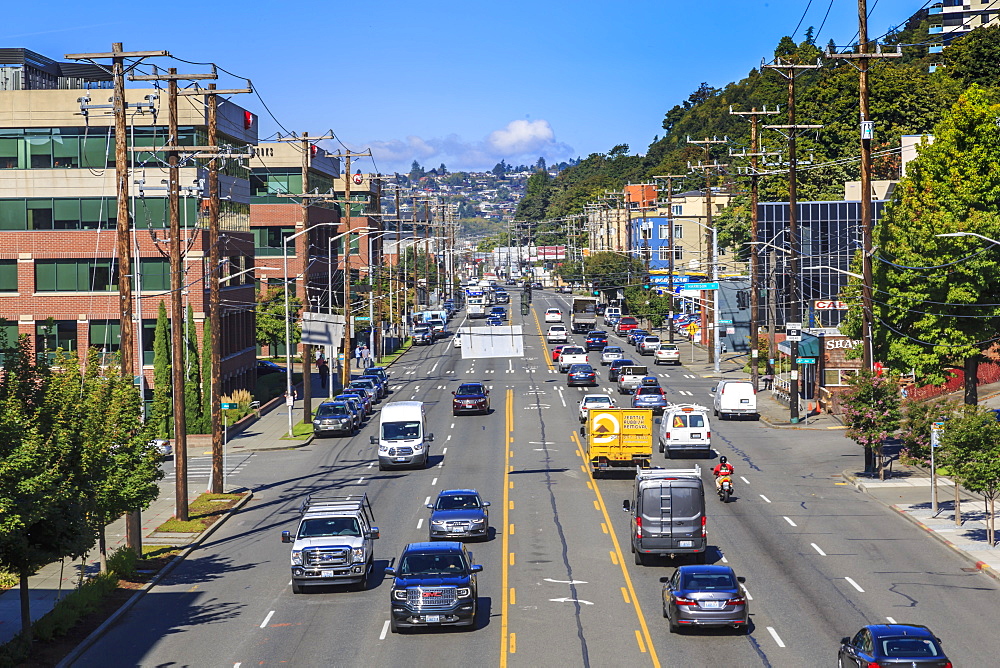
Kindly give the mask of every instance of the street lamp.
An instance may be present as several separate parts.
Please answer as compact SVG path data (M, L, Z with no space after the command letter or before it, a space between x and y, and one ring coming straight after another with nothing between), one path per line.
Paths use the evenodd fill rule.
M937 237L954 237L969 236L976 237L997 245L1000 245L1000 240L993 239L977 233L971 232L954 232L952 233L945 233L934 235Z
M720 374L720 365L721 343L719 336L718 289L713 291L712 308L714 321L711 326L714 332L714 373ZM684 218L683 220L693 223L710 231L712 236L712 256L710 260L712 265L711 278L713 282L718 282L718 239L717 228L700 222L696 220Z

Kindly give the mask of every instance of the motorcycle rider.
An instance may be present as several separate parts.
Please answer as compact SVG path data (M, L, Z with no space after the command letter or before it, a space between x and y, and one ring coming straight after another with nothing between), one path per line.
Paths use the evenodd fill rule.
M723 477L732 476L735 470L734 466L729 463L726 456L721 456L717 465L713 469L713 473L716 479L716 487L719 488Z

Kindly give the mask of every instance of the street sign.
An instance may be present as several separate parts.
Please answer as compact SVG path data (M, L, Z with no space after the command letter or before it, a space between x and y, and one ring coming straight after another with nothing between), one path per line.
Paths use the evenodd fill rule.
M370 316L353 316L353 320L354 322L358 322L365 321L366 322L370 320Z
M931 448L938 448L940 444L939 440L941 431L943 432L944 422L936 422L931 424Z
M703 283L686 283L679 288L684 291L686 291L719 290L719 282L705 282Z
M720 324L730 325L734 323L732 319L719 319L718 322Z
M793 323L789 321L786 325L786 340L791 341L800 342L801 340L802 324L799 322Z
M693 322L687 325L687 329L688 333L692 335L698 330L698 325Z
M799 364L815 364L816 362L816 358L796 358L796 363Z
M736 333L735 327L731 326L727 326L729 327L726 327L726 334L727 334L731 335Z
M238 403L221 403L221 409L225 410L234 409L238 409L239 405Z

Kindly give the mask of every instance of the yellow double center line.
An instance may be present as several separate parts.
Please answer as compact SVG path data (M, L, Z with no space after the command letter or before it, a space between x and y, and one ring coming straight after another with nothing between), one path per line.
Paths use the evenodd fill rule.
M549 369L553 369L554 367L552 360L552 356L551 352L548 348L546 339L542 331L542 327L537 317L537 313L532 307L531 312L538 330L538 334L541 340L544 353L544 358Z
M505 411L504 452L503 487L503 520L501 528L502 534L502 564L501 579L502 583L501 606L501 643L499 664L501 668L505 668L507 664L508 653L514 653L516 649L516 635L508 632L508 609L512 602L509 597L509 565L511 561L509 549L510 523L509 511L510 507L509 497L512 484L510 480L510 459L514 426L514 411L513 390L509 388L506 392Z
M628 593L636 613L641 630L641 636L637 630L636 635L640 650L647 651L654 667L659 668L660 664L650 633L628 572L625 559L615 533L602 495L598 486L591 473L590 463L587 458L587 452L577 435L577 431L571 431L571 437L577 447L583 462L583 468L587 473L590 484L595 494L598 506L602 514L610 535L617 558L617 563L620 567L625 581ZM643 650L643 643L644 638L646 650Z

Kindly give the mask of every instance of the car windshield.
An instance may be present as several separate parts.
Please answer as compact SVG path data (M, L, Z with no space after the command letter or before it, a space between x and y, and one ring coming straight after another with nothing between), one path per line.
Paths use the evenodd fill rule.
M648 345L652 344L654 345L659 343L659 338L657 337L646 337L643 342Z
M623 350L619 347L605 347L602 353L609 354L621 354Z
M726 573L683 573L681 579L681 589L691 591L703 591L732 590L737 589L737 584L734 577L730 574Z
M344 417L349 415L348 409L342 404L321 404L317 410L315 415L317 418L338 417Z
M679 428L690 427L695 428L703 428L705 425L705 419L703 415L699 414L676 414L672 420L672 428Z
M636 389L636 394L640 396L645 395L650 395L661 396L662 392L659 387L641 387Z
M620 359L613 362L612 365L613 368L621 369L622 367L634 365L634 361L627 359Z
M897 658L917 658L938 657L942 656L940 647L930 638L905 637L891 637L879 638L883 656Z
M581 348L577 347L566 347L562 349L562 354L573 355L580 354L584 354L585 351Z
M400 574L406 576L463 574L467 571L464 557L460 554L407 554L401 559Z
M421 334L426 333L430 331L428 327L418 327L414 329L414 333L417 334Z
M382 428L382 439L387 441L416 439L420 437L421 426L419 421L401 421L397 422L383 422L381 426Z
M478 497L474 495L446 495L438 498L435 509L440 510L449 510L476 509L482 507Z
M677 349L676 345L672 344L662 344L659 346L659 350L664 351L670 351L677 350Z
M591 368L587 365L583 364L573 364L570 369L570 373L583 373L590 372Z
M462 395L467 395L471 394L478 395L485 394L484 388L480 385L474 384L463 384L457 389L457 394Z
M609 397L588 397L584 399L584 406L605 405L610 405L611 401Z
M361 536L357 519L352 517L343 518L319 518L303 520L299 528L298 537L305 538L335 536Z

